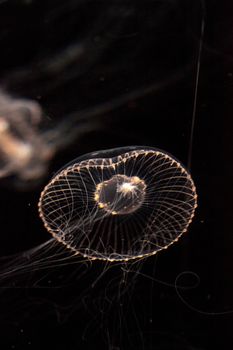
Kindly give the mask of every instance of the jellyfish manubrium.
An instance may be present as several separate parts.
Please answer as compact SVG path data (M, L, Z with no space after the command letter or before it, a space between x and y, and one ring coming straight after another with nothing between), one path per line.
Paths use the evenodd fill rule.
M194 183L189 173L175 158L163 151L150 147L133 146L95 152L87 154L74 160L55 175L42 192L39 202L39 214L46 228L56 240L62 243L74 253L90 259L100 259L110 261L127 261L152 255L174 243L187 229L192 220L197 204L197 196Z

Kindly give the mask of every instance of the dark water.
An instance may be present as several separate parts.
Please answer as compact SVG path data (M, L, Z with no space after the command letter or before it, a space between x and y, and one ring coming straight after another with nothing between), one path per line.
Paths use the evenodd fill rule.
M58 152L50 160L47 172L30 186L16 186L17 176L1 179L1 224L0 247L1 257L0 342L2 349L41 349L45 348L68 349L231 349L233 342L231 329L233 320L232 216L231 205L233 172L231 158L233 48L232 43L232 5L226 1L205 1L205 11L197 1L170 0L122 1L79 0L59 1L0 1L0 41L1 45L0 84L10 95L37 101L45 113L39 132L56 128L59 136L53 145ZM186 165L188 161L198 55L204 11L205 15L205 32L202 50L196 110L191 173L197 187L198 197L198 209L189 230L178 243L152 257L134 264L108 265L103 262L91 262L73 259L57 265L45 260L50 254L57 254L57 248L30 255L27 264L21 253L50 239L38 216L37 204L41 190L56 171L69 161L87 152L131 145L147 145L166 150ZM46 268L34 271L33 260L38 268L40 258ZM23 264L28 267L19 274L13 270ZM88 125L86 132L79 132L79 125ZM5 258L17 253L15 258ZM5 271L11 271L6 279Z

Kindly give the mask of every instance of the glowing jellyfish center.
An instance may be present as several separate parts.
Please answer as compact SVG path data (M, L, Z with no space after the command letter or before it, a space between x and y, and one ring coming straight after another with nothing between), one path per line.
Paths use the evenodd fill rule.
M145 182L136 176L129 177L125 175L118 174L113 176L108 180L102 182L98 184L96 190L95 195L95 199L98 204L99 208L103 209L107 212L113 215L128 214L133 212L139 208L142 204L144 200L145 196L145 192L146 186Z

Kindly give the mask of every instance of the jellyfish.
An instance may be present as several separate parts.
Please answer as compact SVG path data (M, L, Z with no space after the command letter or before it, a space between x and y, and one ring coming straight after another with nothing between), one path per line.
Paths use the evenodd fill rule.
M15 176L16 181L23 183L30 182L41 179L44 174L47 170L48 163L54 154L54 149L44 142L42 134L39 131L39 126L42 120L42 110L39 104L35 101L19 98L14 98L0 90L0 178Z
M197 196L194 183L190 175L181 163L168 153L152 147L131 146L89 153L74 160L57 173L43 190L39 202L39 214L46 228L56 240L62 243L75 254L79 254L85 258L112 261L126 261L141 258L152 255L176 242L187 229L192 220L197 204Z
M78 139L81 134L97 128L98 122L92 121L90 124L87 117L82 118L79 114L75 113L69 118L64 121L62 120L44 131L43 126L45 114L40 104L34 100L18 97L14 97L0 89L0 179L8 179L11 185L18 189L26 189L39 184L48 171L49 163L58 151L66 147L74 141L74 139ZM68 133L70 137L65 139L61 136L65 133Z

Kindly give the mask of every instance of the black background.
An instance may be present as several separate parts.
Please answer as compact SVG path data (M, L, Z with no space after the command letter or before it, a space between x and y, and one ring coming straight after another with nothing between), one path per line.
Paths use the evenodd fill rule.
M230 1L206 0L204 11L198 1L167 0L123 1L111 0L19 1L0 1L0 77L1 85L10 95L37 100L44 111L42 130L56 126L59 130L60 121L70 124L70 115L77 131L77 139L64 149L58 149L45 177L31 188L20 190L14 186L14 176L1 183L1 233L0 237L1 267L0 332L1 349L44 349L48 347L59 349L231 349L233 345L232 328L233 323L232 200L232 142L231 138L233 102L232 96L233 52L232 6ZM187 234L176 244L156 256L134 264L110 265L100 262L90 263L75 259L64 266L52 267L34 272L29 266L22 274L14 273L14 268L24 263L22 252L50 239L38 218L37 203L42 189L54 172L77 156L91 151L128 145L148 145L166 150L186 164L188 159L201 21L205 12L205 33L201 61L191 171L199 196L196 216ZM84 110L93 111L96 106L108 102L111 107L91 119L88 125L95 121L99 126L82 135L78 134L79 116ZM69 47L81 48L83 55L67 59ZM117 105L115 98L126 96L125 102ZM31 260L38 262L40 252ZM7 279L3 274L11 270ZM70 138L68 133L60 137ZM179 289L177 285L189 288ZM16 258L9 257L16 253Z

